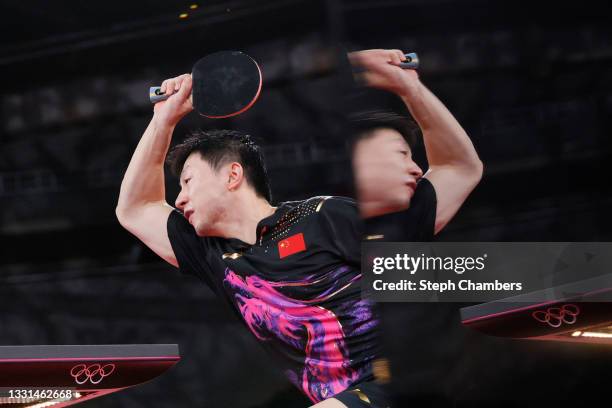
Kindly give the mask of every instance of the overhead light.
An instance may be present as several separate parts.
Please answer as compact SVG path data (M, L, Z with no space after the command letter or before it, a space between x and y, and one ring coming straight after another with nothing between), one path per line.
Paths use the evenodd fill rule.
M189 8L192 10L194 10L198 8L198 4L191 4Z
M188 17L188 13L181 13L179 16L180 19L186 19Z

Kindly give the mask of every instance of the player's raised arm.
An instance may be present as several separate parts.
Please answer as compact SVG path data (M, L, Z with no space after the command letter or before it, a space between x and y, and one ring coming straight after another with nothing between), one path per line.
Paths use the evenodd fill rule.
M171 96L166 100L155 104L153 117L136 148L122 181L116 212L117 217L122 226L132 233L162 258L176 267L178 265L168 237L167 228L167 221L172 208L165 200L164 162L175 126L183 117L193 109L190 98L192 85L191 75L186 74L162 82L161 91Z
M470 139L465 131L439 99L420 82L417 72L411 69L403 69L398 66L405 58L403 51L378 49L354 52L348 55L352 64L362 69L361 78L367 85L395 93L403 100L422 131L429 167L424 177L430 181L434 187L437 198L435 232L440 231L452 218L480 180L483 172L483 166Z

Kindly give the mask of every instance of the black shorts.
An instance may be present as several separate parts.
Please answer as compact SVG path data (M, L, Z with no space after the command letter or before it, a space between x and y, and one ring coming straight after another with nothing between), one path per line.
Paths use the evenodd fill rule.
M382 386L373 381L359 383L332 397L341 402L349 408L390 408L391 406L385 391Z

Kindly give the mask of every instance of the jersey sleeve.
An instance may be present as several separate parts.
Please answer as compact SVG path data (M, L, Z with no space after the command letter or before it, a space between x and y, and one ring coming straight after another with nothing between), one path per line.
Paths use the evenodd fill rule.
M383 241L410 242L427 242L432 240L434 236L437 201L435 190L430 181L425 178L421 178L411 200L409 208L405 210L376 217L369 218L365 220L365 232L366 236L371 236L384 235Z
M363 234L363 226L357 206L354 200L344 197L331 197L325 200L321 208L321 218L323 227L330 246L340 257L349 263L357 265L360 263L361 249L361 242Z
M216 293L217 289L213 277L212 271L207 260L207 256L210 249L205 238L198 237L194 229L182 215L179 211L173 210L170 214L167 223L168 236L181 273L197 276L201 279Z

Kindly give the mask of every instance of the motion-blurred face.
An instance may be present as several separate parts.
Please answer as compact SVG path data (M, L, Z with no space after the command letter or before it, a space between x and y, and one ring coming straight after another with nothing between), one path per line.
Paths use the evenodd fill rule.
M229 166L222 166L217 172L202 158L199 152L193 152L185 161L180 177L181 190L175 202L176 207L181 210L188 221L194 228L198 236L218 236L222 232L218 230L219 222L227 211L230 198L228 183L229 173L224 170Z
M413 161L410 147L398 131L390 128L379 128L369 132L368 136L358 142L353 153L353 164L360 207L364 216L375 216L408 208L415 191L418 180L422 177L423 173L419 166Z

